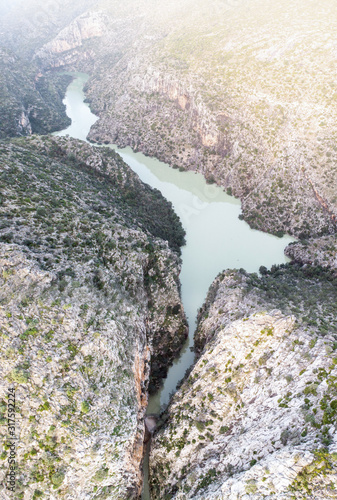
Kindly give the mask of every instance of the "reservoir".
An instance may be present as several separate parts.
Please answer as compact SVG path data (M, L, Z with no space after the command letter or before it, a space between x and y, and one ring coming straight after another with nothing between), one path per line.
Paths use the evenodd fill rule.
M165 198L171 202L175 211L179 217L186 232L186 244L182 249L182 268L180 277L182 300L189 325L189 337L180 355L169 370L163 386L149 401L148 413L159 413L160 409L166 406L178 383L194 361L193 340L196 323L197 312L205 300L208 289L217 274L225 269L242 268L249 272L258 272L260 265L270 268L274 264L280 264L289 261L284 254L284 248L295 239L288 236L280 238L252 229L237 217L241 214L241 204L239 200L227 195L221 187L207 183L202 175L194 172L181 172L158 160L132 151L129 147L121 149L114 145L110 145L139 176L142 181L159 190ZM68 135L85 141L90 128L97 119L84 101L83 87L89 77L85 74L77 73L73 82L69 85L65 99L68 115L72 120L72 124L66 129L53 135ZM144 490L143 499L150 498L148 492ZM145 489L147 485L145 464Z

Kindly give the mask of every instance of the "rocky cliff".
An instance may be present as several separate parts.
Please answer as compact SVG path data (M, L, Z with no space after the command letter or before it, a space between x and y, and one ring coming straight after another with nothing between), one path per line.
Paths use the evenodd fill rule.
M108 29L106 16L101 12L88 12L80 16L58 33L58 35L39 50L37 52L35 56L43 64L43 60L48 60L48 66L55 67L63 66L77 60L81 53L77 48L82 48L87 40L101 38ZM90 50L88 54L95 55ZM93 43L97 44L97 40Z
M127 2L123 9L103 2L86 17L89 33L100 34L100 38L83 44L86 36L74 39L74 31L78 19L38 52L43 67L67 66L73 68L84 67L93 75L87 89L92 108L100 117L90 132L90 140L97 142L115 142L122 146L129 145L178 167L201 171L210 182L216 182L242 199L243 216L252 227L279 234L286 232L303 237L333 233L336 229L336 201L333 189L334 179L335 93L331 70L334 58L333 32L334 4L326 0L324 10L312 3L283 1L264 9L262 0L243 1L233 9L225 2L216 2L209 8L198 4L198 9L191 9L189 0L170 7L149 5L140 15L138 2ZM103 16L105 29L98 27L96 16Z
M0 339L1 377L0 392L1 424L6 423L8 387L16 391L17 457L16 498L137 498L141 487L145 412L151 365L155 365L152 384L156 384L185 339L186 322L179 294L179 277L180 261L176 250L183 241L183 231L170 205L159 193L144 185L114 151L94 148L79 141L57 138L33 138L1 143L1 199L0 260L1 272ZM10 446L7 437L7 426L1 425L3 447L0 468L1 498L12 498L5 487ZM156 346L167 345L166 358Z
M259 277L230 270L220 275L211 288L206 303L200 313L197 335L200 356L192 371L172 401L164 420L164 426L157 434L152 444L150 461L153 498L234 499L282 498L287 499L317 499L336 498L337 472L336 409L336 334L335 325L323 332L299 311L303 307L307 308L315 299L315 290L320 290L313 310L321 308L323 296L330 302L336 294L336 279L328 274L325 285L305 268L289 266ZM282 304L282 280L278 281L277 272L287 274L287 282L295 290L289 304ZM336 322L336 310L331 315ZM276 304L283 309L272 309Z
M289 245L285 250L286 255L290 257L294 261L301 263L301 264L316 265L335 270L337 269L337 244L335 236L331 235L320 238L312 238L307 240L299 241Z
M26 61L30 61L36 51L43 45L47 43L61 31L74 21L78 17L87 12L93 4L97 4L97 0L50 0L47 2L43 0L30 0L28 3L21 0L14 0L4 6L0 6L0 45L5 46L14 51L18 55L23 57Z
M47 133L62 129L69 125L70 121L65 112L65 107L62 101L67 87L71 80L70 75L59 75L42 72L36 64L27 62L11 51L0 47L0 111L1 115L0 128L0 139L10 136L26 136L35 133Z

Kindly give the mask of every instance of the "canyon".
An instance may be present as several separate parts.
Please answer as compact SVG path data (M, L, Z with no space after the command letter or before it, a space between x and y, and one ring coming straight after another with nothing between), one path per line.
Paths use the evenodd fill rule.
M253 228L280 236L286 233L299 239L285 250L293 262L248 274L244 269L219 272L199 313L195 342L197 361L160 418L150 450L150 485L152 498L297 498L336 498L336 308L336 98L335 65L336 6L329 0L320 3L283 0L266 8L262 0L199 2L186 1L164 5L140 0L84 2L77 0L64 15L57 1L51 18L40 32L37 25L27 27L22 45L3 29L0 38L8 44L3 74L6 79L6 93L13 101L10 130L3 128L3 137L51 132L53 127L38 128L32 117L44 123L43 114L51 111L51 104L37 111L41 96L58 96L53 113L59 117L58 129L64 128L67 120L61 100L68 80L60 80L59 71L85 71L91 76L84 90L91 109L98 117L87 136L93 144L127 146L170 164L172 168L202 173L210 184L215 183L242 200L242 217ZM167 344L171 347L170 361L186 336L186 323L179 295L179 248L183 243L180 225L169 208L162 213L170 218L161 235L151 222L163 199L142 215L137 228L131 223L135 209L128 188L118 200L118 245L107 252L118 252L118 268L74 259L71 241L49 242L39 199L21 197L17 206L3 185L7 224L1 230L4 291L2 325L6 376L34 394L34 416L39 408L48 415L48 429L40 422L24 426L26 461L35 480L27 498L37 498L39 491L65 496L83 494L83 498L136 498L140 495L145 413L151 363L162 362ZM35 149L41 172L50 161L71 169L88 168L92 179L106 165L117 161L115 183L122 187L134 177L116 156L70 139L33 138L7 139L1 144L5 179L8 165L16 172L27 172ZM34 322L40 317L43 335L48 335L45 308L51 309L56 326L48 353L55 372L59 355L68 366L77 387L59 387L60 381L37 379L46 361L39 351L40 330ZM60 445L59 459L70 475L76 461L81 460L74 485L58 483L64 471L49 465L47 477L32 465L37 457L43 465L56 451ZM106 281L119 295L114 338L106 332L102 346L94 335L107 328ZM121 390L117 415L103 418L103 400L117 385ZM18 214L23 203L36 212L33 236L28 235ZM94 404L103 420L102 444L91 441L95 435ZM9 83L15 67L27 85L21 94ZM67 350L64 344L85 328L89 337ZM23 25L13 10L6 18L12 34ZM100 218L108 208L88 197L87 205ZM26 286L36 288L41 299L25 305ZM111 344L117 338L129 340L127 357ZM79 280L89 308L84 311L73 282ZM94 249L98 256L112 237L104 232ZM126 374L113 381L115 358ZM33 76L26 80L19 59L23 57ZM103 375L107 349L114 359ZM75 367L82 364L95 389ZM75 452L84 441L78 433L86 435L83 456ZM36 81L55 82L41 91ZM53 423L59 410L66 425ZM51 444L40 446L42 436L49 436ZM32 416L22 402L25 422ZM164 363L156 371L161 377L167 369ZM139 251L132 248L131 240L139 241ZM114 420L113 438L106 431ZM22 302L11 298L22 290ZM94 310L99 322L89 324ZM84 414L88 428L79 429ZM71 266L75 269L75 277L65 273ZM33 359L26 361L27 343ZM91 232L95 218L85 224ZM17 349L23 350L18 364ZM81 229L75 239L83 240Z

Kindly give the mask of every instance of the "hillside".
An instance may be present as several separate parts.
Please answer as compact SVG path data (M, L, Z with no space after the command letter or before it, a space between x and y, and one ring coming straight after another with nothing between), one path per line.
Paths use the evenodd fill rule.
M225 2L214 2L211 7L200 2L194 8L187 0L168 6L128 2L119 7L112 3L100 2L90 11L82 15L35 53L43 68L58 67L85 68L92 76L86 91L93 110L100 118L88 136L95 142L115 142L122 146L129 145L174 165L203 172L210 182L215 181L242 199L243 216L252 227L278 234L285 232L304 237L334 233L336 229L335 162L335 123L334 42L336 31L334 2L327 0L319 4L300 0L269 3L265 10L263 0L249 0L232 8ZM81 25L85 27L75 39L74 34Z
M150 459L153 498L196 499L318 499L336 498L337 469L336 414L337 402L336 371L336 289L336 276L326 271L293 265L276 268L269 273L264 271L261 277L236 271L227 271L219 275L211 287L205 304L200 312L196 339L199 352L197 363L171 402L169 409L162 417L164 425L157 433L152 444Z
M71 76L61 75L42 74L37 65L26 62L7 49L0 49L0 111L1 115L0 128L0 139L10 136L26 136L35 133L47 133L62 129L69 125L70 121L65 112L65 107L62 102L67 87L71 80Z
M1 371L0 397L1 423L6 422L7 391L9 386L16 389L18 446L17 457L18 468L16 498L37 498L43 494L49 498L137 498L141 482L141 464L143 455L144 419L150 381L155 386L185 339L186 322L179 294L180 261L177 252L185 235L169 203L156 191L144 185L115 152L107 149L94 149L87 144L76 140L34 136L1 143L0 255L1 265L0 345ZM6 474L9 445L5 440L0 465L1 498L9 498L3 480ZM8 428L2 424L0 433L5 439Z

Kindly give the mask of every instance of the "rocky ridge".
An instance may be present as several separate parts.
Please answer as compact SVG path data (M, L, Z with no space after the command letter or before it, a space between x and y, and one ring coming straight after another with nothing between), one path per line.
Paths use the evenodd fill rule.
M337 248L335 236L326 236L326 237L310 239L294 243L288 246L285 251L286 255L294 261L304 264L311 265L316 265L335 270L337 269Z
M22 56L26 61L30 61L36 51L59 33L63 29L67 27L74 19L87 11L92 6L97 3L96 0L50 0L47 2L40 0L31 0L28 2L21 0L13 0L6 7L5 11L0 10L0 45L4 46L12 50L18 55Z
M323 335L310 329L305 320L301 324L296 316L276 309L262 298L258 287L252 287L251 277L236 271L227 271L219 276L211 288L204 309L200 312L197 334L199 349L199 359L180 389L174 397L164 418L165 424L157 433L152 444L150 459L153 498L233 499L282 498L295 499L320 498L336 498L337 471L336 412L336 334L330 331Z
M65 91L71 80L70 75L59 75L41 72L37 65L28 63L11 51L0 47L0 110L2 118L0 125L0 139L10 136L28 136L34 133L47 133L67 127L71 123L65 112L65 107L62 101Z
M183 237L183 232L170 206L158 193L143 184L114 151L92 148L88 144L67 138L33 138L1 143L1 270L0 345L1 364L0 409L2 424L6 421L7 387L15 387L17 404L18 466L16 498L37 498L44 494L51 498L137 498L141 489L144 427L151 363L155 365L153 384L179 349L186 336L186 322L179 294L179 258L165 239L175 246ZM10 498L5 486L9 445L6 441L6 426L1 425L4 447L0 458L1 496ZM154 209L157 215L154 226L148 216ZM167 347L165 360L160 348L163 344ZM179 239L173 239L172 228Z

